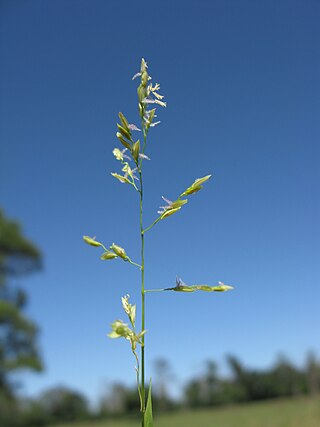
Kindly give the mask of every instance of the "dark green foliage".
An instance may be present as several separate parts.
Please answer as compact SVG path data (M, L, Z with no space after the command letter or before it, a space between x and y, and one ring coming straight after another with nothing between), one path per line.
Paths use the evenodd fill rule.
M5 397L0 395L0 427L42 427L55 424L61 422L68 422L79 421L88 419L90 415L86 398L78 392L62 387L57 387L44 392L38 399L28 400L19 399Z
M40 371L42 367L36 344L37 326L24 315L23 311L27 302L27 296L23 290L14 288L10 283L10 276L17 276L39 270L41 263L40 251L27 239L23 236L19 224L6 218L4 214L0 209L0 425L17 425L18 404L15 398L14 387L10 374L21 369L30 369L36 371Z
M197 407L204 406L204 403L202 389L202 384L200 379L192 379L188 384L185 389L185 398L186 404L187 406L192 408Z
M20 402L19 409L18 413L19 417L17 425L19 427L43 427L48 425L50 421L49 415L39 401L35 400L31 400L25 401Z
M19 275L24 274L38 270L41 266L41 254L37 247L30 241L23 236L19 223L6 218L2 210L0 210L0 276L15 275Z
M59 422L69 422L86 419L89 415L88 403L86 398L80 393L69 389L65 387L57 387L44 392L39 400L40 406L50 422L52 423Z
M11 427L15 427L19 425L18 404L16 400L12 395L9 390L5 387L1 387L0 390L0 426Z
M207 361L204 366L204 371L202 375L193 378L185 385L182 402L172 400L168 391L171 374L170 363L164 359L158 359L155 363L155 384L152 397L153 407L157 412L166 412L178 409L183 405L190 408L194 408L219 406L278 398L293 397L309 394L315 394L320 388L320 363L311 353L307 359L305 368L299 368L283 357L279 358L269 369L260 370L247 368L235 356L228 356L227 361L230 373L226 378L220 376L216 363L212 361ZM137 411L137 393L135 389L129 388L121 384L114 384L101 402L100 411L100 417L131 415Z
M240 388L246 401L260 400L277 397L282 397L299 395L304 393L307 391L306 382L306 377L305 373L295 367L287 360L281 357L270 371L245 370L234 357L229 357L228 361L232 371L234 383Z
M237 358L233 356L229 356L227 360L231 373L231 378L227 379L219 378L216 374L215 364L211 362L207 366L207 370L203 376L191 380L187 385L185 389L185 401L188 406L192 407L211 406L241 402L262 400L281 397L299 396L305 394L315 394L320 388L320 365L317 361L314 356L308 358L306 368L300 369L296 367L286 359L282 357L278 359L274 366L270 369L257 371L245 368Z
M309 353L307 357L306 368L306 377L307 389L309 393L315 395L319 393L320 387L320 366L316 359L314 353L310 352Z

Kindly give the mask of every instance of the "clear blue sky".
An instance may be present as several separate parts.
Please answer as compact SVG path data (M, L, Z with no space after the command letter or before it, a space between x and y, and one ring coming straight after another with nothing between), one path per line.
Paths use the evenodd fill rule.
M203 361L212 358L222 363L225 353L237 354L248 366L268 367L280 351L301 364L309 348L320 354L319 219L320 55L320 2L315 0L256 1L252 0L173 1L149 2L86 0L24 1L2 0L0 7L0 69L1 205L9 216L22 221L26 235L42 249L45 264L43 273L19 280L30 296L29 315L41 325L40 345L46 368L43 375L25 375L25 392L32 394L57 383L81 389L93 398L114 379L134 384L134 365L127 343L106 339L110 323L122 315L120 297L128 292L139 305L139 270L122 262L104 263L99 260L99 251L82 244L82 234L94 235L109 244L114 241L126 247L133 259L139 259L138 202L134 191L109 176L118 167L111 150L118 145L115 136L118 111L123 111L131 122L137 122L136 81L131 81L143 55L148 62L150 73L161 85L169 107L158 111L162 124L151 132L148 153L152 161L145 166L145 198L146 226L155 218L162 194L172 199L196 178L212 172L213 178L180 213L159 224L146 238L146 278L148 287L172 286L177 273L188 283L215 283L221 280L236 287L235 291L224 294L151 294L147 302L147 343L148 375L152 374L152 361L159 356L169 358L176 375L182 381L201 371Z

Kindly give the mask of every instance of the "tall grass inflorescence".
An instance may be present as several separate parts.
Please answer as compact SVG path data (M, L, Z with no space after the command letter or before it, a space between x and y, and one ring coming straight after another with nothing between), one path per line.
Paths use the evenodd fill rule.
M137 388L140 400L141 422L142 427L153 427L151 387L151 379L149 383L148 397L146 399L145 368L145 339L146 327L145 323L146 301L146 294L150 292L160 292L164 291L187 292L203 291L208 292L224 292L233 288L219 281L217 286L203 285L187 285L180 278L176 278L175 287L160 289L145 289L145 271L144 246L145 234L151 230L157 223L178 212L188 201L187 197L197 192L203 188L203 184L210 179L211 174L197 179L173 201L163 197L165 204L159 208L158 215L151 225L144 227L143 220L143 167L145 162L150 160L146 153L149 131L160 123L156 118L156 106L165 107L167 103L163 101L164 96L159 93L160 87L158 83L153 85L148 70L147 63L142 58L140 71L132 79L140 78L140 83L138 89L138 109L141 122L140 128L134 124L130 124L124 115L120 111L119 116L120 123L116 123L118 130L116 135L123 149L114 148L113 153L120 164L121 171L110 174L123 184L128 184L136 191L140 201L139 205L140 213L141 258L140 263L134 262L128 255L125 249L113 242L108 248L94 237L84 236L84 241L91 246L100 247L103 251L101 260L112 260L119 259L129 263L139 268L141 272L141 329L138 333L136 326L136 305L129 302L129 294L121 298L123 308L128 318L128 324L118 319L111 325L112 329L109 335L110 338L124 338L130 342L131 350L136 361L136 374ZM134 137L134 132L141 132L141 140ZM140 345L140 358L137 349Z

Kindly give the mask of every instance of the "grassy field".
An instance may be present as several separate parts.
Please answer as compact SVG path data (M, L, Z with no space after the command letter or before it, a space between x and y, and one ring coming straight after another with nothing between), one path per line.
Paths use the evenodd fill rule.
M169 415L163 415L156 417L154 424L157 427L320 427L320 396L316 398L304 398L285 400L281 400L235 406L210 410L184 411ZM139 427L139 423L135 421L125 420L120 421L105 421L60 425L56 427Z

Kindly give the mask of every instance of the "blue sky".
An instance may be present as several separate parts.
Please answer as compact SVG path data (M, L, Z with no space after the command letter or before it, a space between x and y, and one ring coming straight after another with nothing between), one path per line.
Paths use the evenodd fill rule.
M186 282L215 284L219 279L235 286L235 291L224 294L150 294L147 303L147 347L148 375L152 375L152 361L159 356L169 358L177 378L182 382L203 369L203 361L212 358L223 366L224 354L235 353L249 366L268 367L280 352L286 354L296 363L302 363L309 348L320 354L319 279L319 153L320 72L319 41L320 4L317 0L263 1L162 1L155 4L90 0L23 1L7 0L0 5L0 70L1 204L8 216L22 221L25 233L44 251L44 271L40 274L19 280L31 296L27 313L41 325L40 345L46 368L42 375L24 375L25 393L34 394L53 384L64 384L81 389L93 398L114 380L134 384L134 365L127 343L106 339L110 323L122 315L120 297L128 292L139 305L139 270L120 262L104 263L99 260L99 250L85 246L81 240L83 234L95 235L108 244L115 242L125 247L134 260L139 260L138 203L136 192L114 180L109 174L118 167L111 150L118 145L115 136L118 111L123 111L131 122L137 122L136 82L130 79L138 70L141 56L148 60L150 73L160 84L169 107L157 110L162 125L152 130L147 151L152 160L145 167L145 225L151 223L161 202L161 194L173 199L196 178L212 172L213 177L182 211L157 225L146 237L146 279L148 287L173 286L176 274Z

